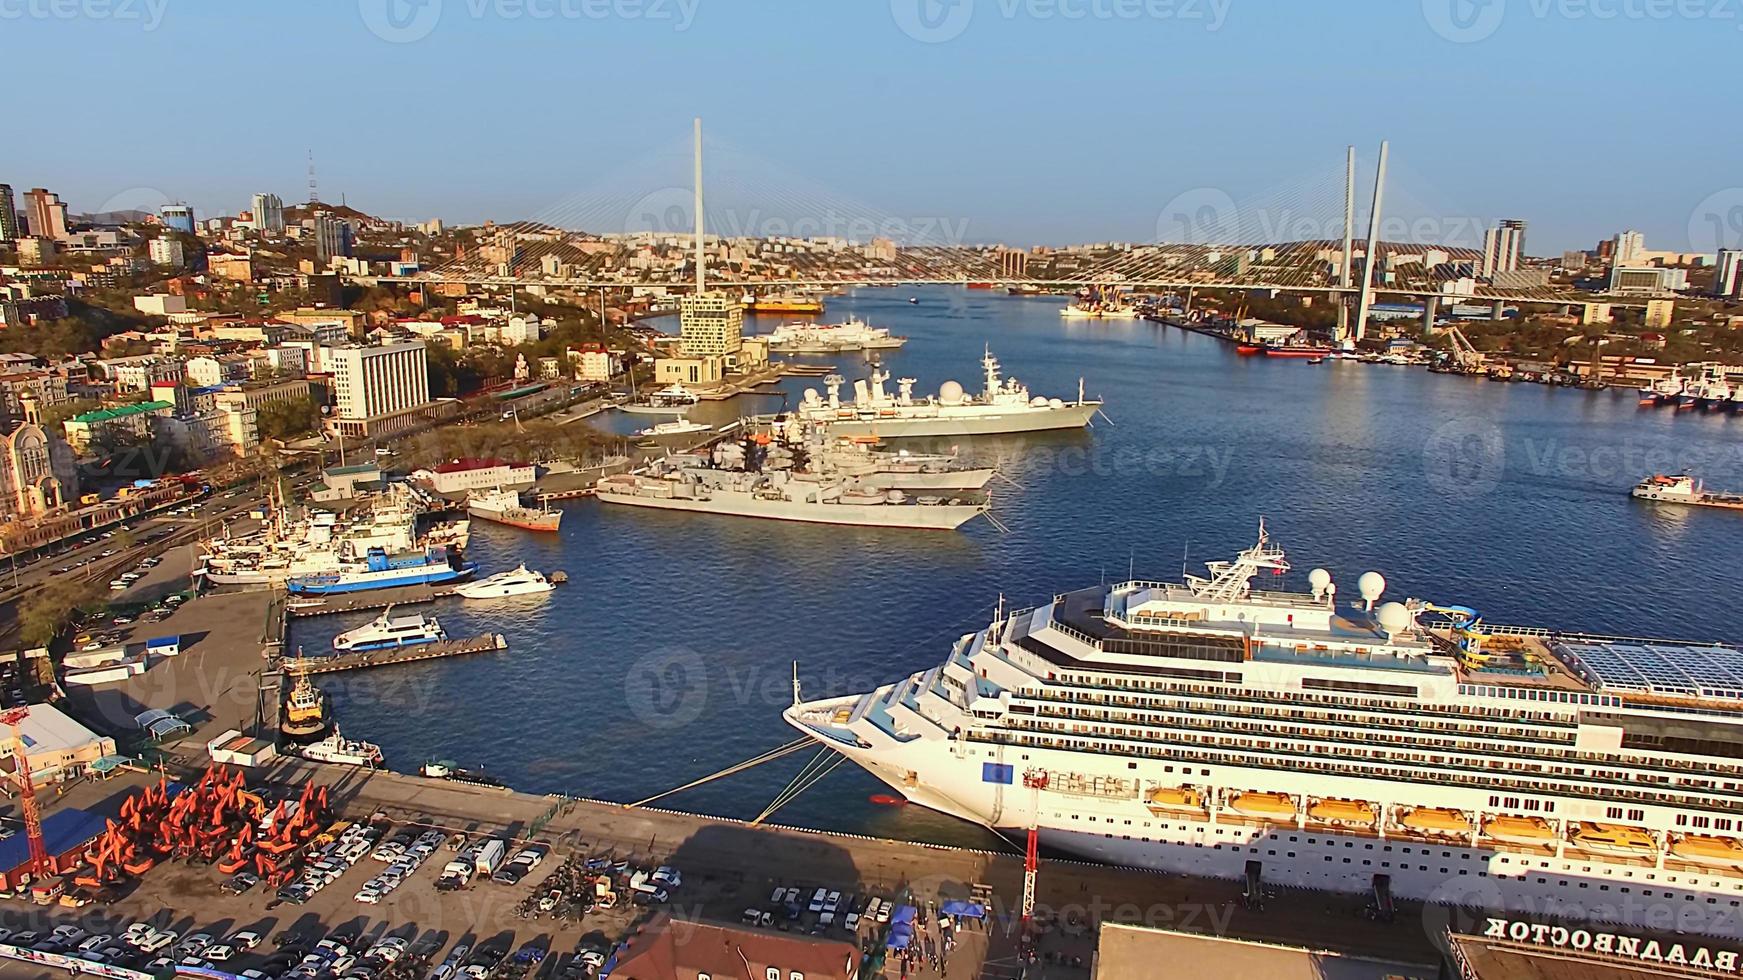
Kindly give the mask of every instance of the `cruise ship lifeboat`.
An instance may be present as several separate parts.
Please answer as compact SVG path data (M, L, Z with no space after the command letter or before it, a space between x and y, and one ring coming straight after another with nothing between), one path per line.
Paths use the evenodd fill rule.
M1671 854L1678 859L1708 865L1743 869L1743 842L1735 839L1700 835L1684 835L1670 846Z
M1497 816L1489 819L1484 825L1483 832L1485 836L1497 841L1530 846L1548 846L1554 844L1556 833L1546 820L1536 817Z
M1638 828L1622 825L1590 823L1581 823L1571 832L1569 840L1573 846L1596 853L1604 853L1630 857L1650 856L1656 847L1650 834Z
M1468 836L1473 829L1471 823L1462 812L1451 809L1421 807L1407 811L1398 818L1398 822L1401 827L1419 833L1438 835Z
M1193 812L1204 812L1204 804L1200 793L1195 789L1188 787L1156 787L1147 794L1146 801L1148 807L1155 815L1162 816L1172 813Z
M1276 793L1246 792L1239 795L1227 804L1230 809L1243 815L1267 819L1294 819L1297 814L1297 806L1294 798L1286 794Z
M1310 805L1307 812L1308 819L1322 823L1371 827L1375 824L1376 816L1371 805L1363 802L1337 799L1324 799Z

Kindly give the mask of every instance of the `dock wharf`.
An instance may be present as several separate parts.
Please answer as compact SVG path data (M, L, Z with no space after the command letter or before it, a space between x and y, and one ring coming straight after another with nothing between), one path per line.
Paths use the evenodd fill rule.
M465 639L441 641L393 649L302 659L301 664L311 674L324 674L425 661L472 654L506 650L508 645L505 635L488 633Z
M327 598L316 604L301 604L294 598L283 603L286 618L300 618L385 609L391 606L422 604L455 595L456 586L413 586L397 589L372 591L352 598Z

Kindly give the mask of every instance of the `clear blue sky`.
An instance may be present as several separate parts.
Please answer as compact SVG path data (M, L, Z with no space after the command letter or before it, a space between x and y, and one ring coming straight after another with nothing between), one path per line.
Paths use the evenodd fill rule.
M1433 28L1451 0L959 0L614 0L331 0L261 3L208 0L80 0L92 13L61 20L45 0L5 0L0 6L15 113L0 181L60 190L75 212L163 197L191 201L202 214L237 212L258 189L303 201L307 150L315 151L323 197L397 219L512 220L545 213L574 195L595 202L578 210L609 224L599 200L681 184L690 117L698 115L744 175L722 177L723 194L777 196L787 177L757 185L757 160L812 186L804 201L842 198L890 215L964 223L969 240L1029 243L1156 238L1158 215L1175 196L1209 187L1243 203L1304 179L1336 184L1346 142L1358 145L1366 168L1381 137L1391 138L1399 207L1442 219L1526 217L1531 252L1548 255L1635 226L1653 248L1687 248L1698 206L1743 207L1743 134L1735 124L1735 70L1743 8L1709 0L1710 16L1632 16L1615 0L1492 0L1442 33L1488 33L1480 40L1455 44Z

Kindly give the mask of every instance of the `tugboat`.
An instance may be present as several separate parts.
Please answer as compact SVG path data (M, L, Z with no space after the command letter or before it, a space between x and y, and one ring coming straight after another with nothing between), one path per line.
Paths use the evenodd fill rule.
M290 668L293 684L282 705L280 716L280 731L289 743L304 744L320 740L327 732L330 723L323 692L314 685L300 655Z

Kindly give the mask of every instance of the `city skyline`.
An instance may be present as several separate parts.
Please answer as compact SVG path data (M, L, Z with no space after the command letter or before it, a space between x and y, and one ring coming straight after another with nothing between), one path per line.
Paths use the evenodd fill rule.
M1740 138L1709 127L1710 106L1698 98L1650 103L1582 90L1590 65L1627 61L1642 80L1672 72L1690 92L1722 92L1726 30L1698 18L1603 21L1554 6L1518 10L1480 39L1450 31L1424 8L1304 11L1273 3L1179 4L1167 18L1151 5L1088 5L984 4L960 27L960 3L915 21L905 0L858 9L721 10L650 2L636 17L553 6L542 20L525 7L477 2L405 9L388 21L382 0L325 11L275 10L248 14L247 30L265 32L320 71L369 64L358 98L329 99L324 86L288 87L265 110L248 87L202 86L199 122L165 128L151 109L173 97L167 78L133 78L104 122L113 137L137 148L122 164L65 140L23 140L2 178L17 188L50 187L78 214L186 201L201 215L238 213L261 191L301 202L312 149L325 198L398 220L468 223L530 219L608 180L629 160L681 144L690 115L706 116L713 137L883 212L959 222L972 242L1154 241L1169 201L1209 187L1240 203L1339 161L1345 142L1368 158L1381 137L1392 139L1397 181L1429 216L1471 215L1476 232L1514 214L1530 221L1535 255L1553 255L1637 227L1655 247L1711 252L1743 233L1733 219L1743 196L1727 167ZM54 52L74 39L100 63L157 50L193 53L218 76L258 69L252 54L230 43L242 15L215 7L165 10L156 25L23 18L21 68L49 70ZM1385 74L1358 95L1337 51L1300 45L1303 36L1342 37L1409 62L1410 74ZM261 140L263 112L304 121ZM614 98L587 97L591 84L612 85ZM1640 139L1651 132L1700 134L1690 139ZM420 95L438 108L410 114Z

